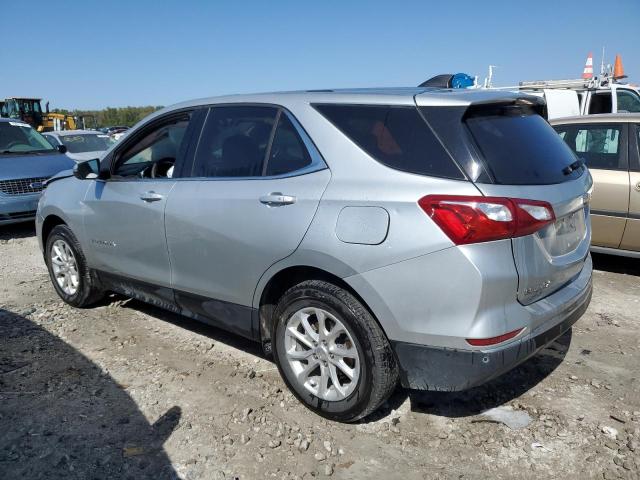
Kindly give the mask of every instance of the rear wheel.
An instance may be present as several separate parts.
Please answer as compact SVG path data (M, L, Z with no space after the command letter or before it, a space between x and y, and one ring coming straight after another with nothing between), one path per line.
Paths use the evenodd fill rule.
M361 419L376 410L394 390L398 377L398 370L394 355L384 334L373 317L353 295L344 289L325 281L307 281L290 288L280 300L275 310L274 355L281 374L290 389L302 403L320 415L338 421L351 422Z
M104 294L100 289L87 266L85 258L80 246L73 232L65 224L54 227L47 239L46 243L45 258L51 280L55 290L62 300L75 307L87 307L102 298Z

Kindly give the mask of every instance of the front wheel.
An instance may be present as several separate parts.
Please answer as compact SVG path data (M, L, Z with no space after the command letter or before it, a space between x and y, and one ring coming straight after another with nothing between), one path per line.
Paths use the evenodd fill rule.
M75 307L85 307L94 303L103 297L103 293L98 286L88 267L80 245L72 231L65 225L57 225L51 232L46 241L45 258L51 280L56 292L63 301Z
M288 290L280 300L275 310L274 355L280 372L289 388L301 402L317 413L332 420L347 422L357 421L375 411L394 390L398 379L398 367L389 343L376 321L364 306L350 293L344 289L327 282L314 280L301 283Z

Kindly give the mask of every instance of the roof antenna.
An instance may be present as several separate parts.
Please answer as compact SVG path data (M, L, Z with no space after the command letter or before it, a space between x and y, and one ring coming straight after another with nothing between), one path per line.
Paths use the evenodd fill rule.
M498 66L494 65L489 65L489 74L487 78L485 78L484 87L485 88L492 88L493 72L494 68L498 68Z

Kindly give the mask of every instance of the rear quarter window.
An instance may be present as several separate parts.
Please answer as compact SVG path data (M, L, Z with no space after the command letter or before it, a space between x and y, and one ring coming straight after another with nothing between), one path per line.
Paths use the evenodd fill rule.
M525 107L513 106L505 106L475 111L464 120L487 168L495 183L511 185L537 185L562 183L580 177L583 169L579 168L567 174L565 169L576 162L577 157L548 123L546 120L532 110Z
M313 106L344 134L374 159L391 168L405 172L431 176L455 179L464 179L464 175L440 143L415 107L364 105L321 104Z

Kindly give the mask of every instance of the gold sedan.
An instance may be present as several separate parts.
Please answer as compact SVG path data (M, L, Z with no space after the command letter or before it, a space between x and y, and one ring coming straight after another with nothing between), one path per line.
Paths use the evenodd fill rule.
M552 120L551 124L575 153L586 162L595 182L591 206L592 234L592 251L640 258L640 113L620 113L574 117Z

